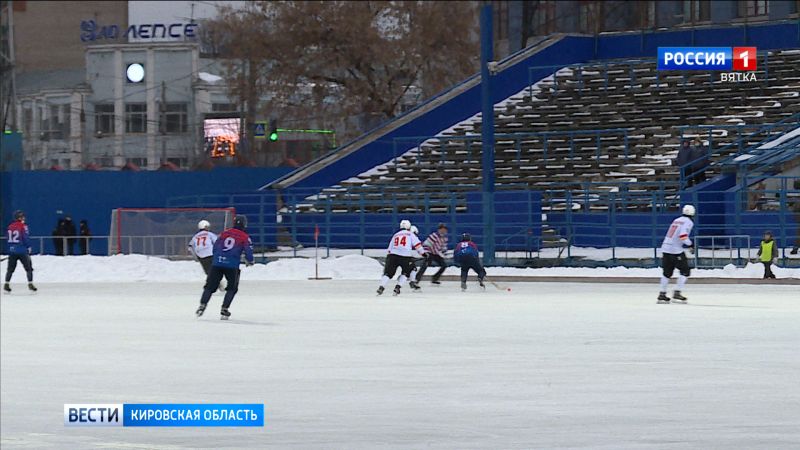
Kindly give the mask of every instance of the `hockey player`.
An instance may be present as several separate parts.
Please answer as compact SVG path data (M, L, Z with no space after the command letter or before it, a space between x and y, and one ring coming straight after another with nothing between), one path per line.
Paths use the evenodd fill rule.
M416 261L414 261L411 273L408 278L409 278L409 285L413 290L418 291L421 289L416 280L418 270L416 265ZM410 230L413 234L419 238L419 229L414 225L412 225Z
M217 240L217 235L210 231L210 223L206 220L200 220L197 226L199 231L193 236L188 245L188 250L200 263L206 275L208 275L212 262L213 248L214 244Z
M17 210L14 214L14 221L7 227L7 243L8 265L3 289L7 292L11 292L10 282L18 262L22 264L27 276L29 290L34 292L38 290L33 283L33 270L30 256L31 250L31 245L29 239L29 231L28 227L25 223L26 218L23 211Z
M469 233L463 233L461 237L461 241L457 244L454 253L454 262L461 267L461 287L462 291L467 290L467 282L468 273L470 269L474 270L477 274L480 287L486 289L483 280L486 276L486 272L481 263L479 257L479 253L477 245L471 241L471 237Z
M662 266L663 272L660 284L660 291L657 304L669 303L670 299L666 294L669 282L675 269L679 270L677 285L672 298L685 303L688 299L680 294L690 274L689 261L683 249L694 250L694 246L689 236L694 225L692 219L696 213L695 207L691 205L685 205L682 209L682 216L675 219L671 224L665 236L661 247L662 255Z
M447 267L444 258L447 251L448 235L448 228L444 223L440 223L436 231L430 234L423 243L423 247L425 250L426 257L416 276L417 284L421 281L427 268L434 262L439 265L439 269L432 277L431 284L440 284L439 279Z
M234 227L224 231L219 237L213 247L213 259L200 302L200 306L195 313L198 317L202 316L213 292L217 290L223 277L227 280L226 293L221 310L221 320L227 320L230 316L229 308L238 290L239 277L241 272L239 268L242 254L244 252L247 266L251 266L254 262L252 241L245 231L247 221L245 216L237 215L234 219Z
M386 284L393 278L398 268L401 268L401 274L394 289L394 295L400 295L401 286L409 277L414 266L414 256L419 255L423 252L422 245L417 236L410 231L412 226L409 220L402 220L400 223L400 230L394 234L390 240L384 271L377 293L379 296L384 292Z
M217 235L210 231L210 223L206 220L201 220L198 224L198 231L189 242L188 246L188 250L200 263L207 277L212 264L213 254L213 247L218 238ZM220 292L225 289L225 284L221 281L219 288Z

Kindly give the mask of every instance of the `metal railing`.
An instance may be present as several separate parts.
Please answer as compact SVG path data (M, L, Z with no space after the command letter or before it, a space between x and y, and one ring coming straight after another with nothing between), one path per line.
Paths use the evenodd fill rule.
M766 124L761 124L757 130L747 135L738 135L736 140L718 149L712 149L711 146L706 146L706 154L685 164L680 167L680 182L681 188L685 188L690 180L705 172L710 166L704 162L710 161L714 154L720 155L731 154L714 164L718 167L734 163L737 157L754 150L776 137L773 132L778 129L787 131L800 126L800 113L796 113L777 122ZM709 125L708 128L723 128L719 126ZM747 144L757 139L754 144ZM728 127L740 127L737 125L732 125Z
M747 235L704 235L695 237L696 249L694 256L695 268L717 268L731 264L735 266L743 266L751 261L751 236Z
M188 256L187 247L192 235L153 235L149 236L123 236L119 238L115 236L92 236L88 237L82 236L28 236L31 246L31 253L37 255L76 256L84 255L105 256L112 254L110 250L112 241L119 241L122 245L120 251L113 254L139 254L162 257L177 257ZM7 238L0 238L3 252L5 252Z

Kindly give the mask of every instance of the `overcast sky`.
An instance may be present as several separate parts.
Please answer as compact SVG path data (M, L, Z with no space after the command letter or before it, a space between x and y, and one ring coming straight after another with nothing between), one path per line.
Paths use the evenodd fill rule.
M245 6L246 1L128 1L128 8L129 24L159 24L184 23L189 22L193 19L198 20L216 17L218 5L227 5L237 7ZM168 38L162 39L148 39L149 41L164 40L176 40Z

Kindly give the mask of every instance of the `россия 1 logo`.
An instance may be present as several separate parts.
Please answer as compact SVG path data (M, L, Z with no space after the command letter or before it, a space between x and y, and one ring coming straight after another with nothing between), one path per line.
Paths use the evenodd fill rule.
M658 47L658 61L657 66L658 70L688 70L721 71L720 81L756 81L755 72L757 68L757 47Z

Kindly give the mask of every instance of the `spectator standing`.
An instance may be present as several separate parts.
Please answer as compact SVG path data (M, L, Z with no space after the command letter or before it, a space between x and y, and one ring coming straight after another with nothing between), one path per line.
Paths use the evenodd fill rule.
M691 172L691 168L687 166L692 160L692 151L689 140L686 139L681 142L681 146L678 152L675 162L679 168L683 168L684 172L684 176L688 176ZM694 181L690 178L686 178L687 186L692 186Z
M693 174L693 184L698 185L705 181L706 181L705 170L708 164L708 157L707 150L703 145L702 141L698 138L694 138L694 145L691 151L691 158L692 164L690 169Z
M84 255L89 254L89 244L91 240L91 232L88 226L88 222L85 220L80 220L79 231L81 238L79 242L80 254Z
M66 243L67 247L64 253L68 255L74 255L74 249L75 241L77 240L76 236L78 235L77 228L69 215L64 218L64 235L66 238Z
M65 245L64 238L64 231L65 225L63 219L58 219L56 226L52 232L54 248L55 248L55 254L58 256L64 256Z

